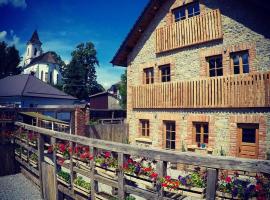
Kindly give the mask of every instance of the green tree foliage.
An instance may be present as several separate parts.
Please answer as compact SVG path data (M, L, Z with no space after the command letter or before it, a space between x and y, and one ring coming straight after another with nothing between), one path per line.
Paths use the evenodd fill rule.
M104 88L97 82L96 77L96 68L99 64L97 57L97 53L94 44L89 42L85 44L83 43L79 44L76 48L72 53L72 59L70 63L64 69L63 76L64 74L64 84L63 88L65 92L78 98L88 100L90 95L96 94L96 93L104 91Z
M121 97L120 104L123 109L126 109L127 99L127 71L125 71L125 73L121 75L121 82L119 86L119 92Z
M65 62L62 60L61 56L56 53L57 52L51 51L51 53L57 62L60 66L60 72L62 73L64 69L66 66Z
M9 46L3 41L1 42L0 43L0 78L3 78L7 76L20 74L21 72L21 67L18 67L18 66L20 62L20 58L18 50L14 47L16 46Z

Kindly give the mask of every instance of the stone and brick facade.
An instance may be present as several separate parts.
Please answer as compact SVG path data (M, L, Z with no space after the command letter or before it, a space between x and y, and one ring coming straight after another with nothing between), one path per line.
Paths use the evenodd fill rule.
M180 151L192 151L217 155L238 156L239 136L239 126L242 124L254 124L258 126L257 145L257 154L256 158L265 160L270 149L270 115L269 106L262 107L252 106L248 108L213 108L209 109L205 108L162 108L158 109L150 108L134 108L132 102L132 87L144 84L143 77L143 69L153 67L154 69L154 84L161 84L160 77L159 66L165 64L171 64L171 82L195 80L201 78L209 77L209 72L207 58L211 56L222 55L223 76L236 76L232 67L232 61L231 54L238 52L248 52L249 73L270 71L270 46L269 31L263 27L267 25L261 21L266 19L264 13L268 11L262 6L250 2L230 0L199 0L202 15L203 14L219 8L221 15L221 23L223 35L221 39L214 40L181 48L174 49L159 53L156 52L156 29L167 26L175 22L172 14L172 10L179 7L187 5L197 1L191 0L187 1L179 0L169 0L163 3L142 33L134 46L125 59L127 66L128 97L127 102L127 121L129 125L130 142L133 144L150 146L157 148L165 148L166 138L166 131L164 127L164 122L169 121L175 122L175 150ZM198 122L208 124L207 131L208 133L207 146L202 148L197 146L196 141L196 132L194 124ZM150 136L146 139L140 137L139 119L148 119L150 123ZM173 38L179 33L175 32ZM116 57L121 53L121 48ZM270 98L268 93L265 98Z

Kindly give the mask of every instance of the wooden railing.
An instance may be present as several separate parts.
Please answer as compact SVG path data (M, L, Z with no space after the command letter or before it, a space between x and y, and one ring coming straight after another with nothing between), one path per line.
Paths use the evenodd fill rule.
M210 41L218 39L222 39L223 36L221 20L221 15L219 10L214 10L209 12L180 21L164 27L158 28L156 31L156 53L159 53L178 48L185 47Z
M167 162L175 162L183 164L194 165L207 168L206 199L215 199L217 184L219 170L223 169L230 170L237 170L251 172L270 174L270 161L260 160L255 160L226 157L219 157L207 155L200 155L193 153L158 150L148 148L144 148L131 145L99 140L57 132L19 122L16 122L16 125L25 129L39 134L38 148L39 156L39 173L40 187L43 188L43 197L47 195L47 192L52 191L52 187L56 187L56 194L51 195L57 199L61 195L57 195L59 191L75 199L90 199L95 199L98 192L98 182L118 189L117 190L117 195L119 199L124 200L127 193L128 194L133 194L148 199L175 199L164 196L163 188L157 187L153 190L144 190L128 184L127 185L123 167L128 155L148 158L157 161L156 173L160 176L165 176L167 172ZM115 178L111 179L97 174L94 159L90 160L89 168L89 172L83 172L83 170L79 170L73 163L73 154L71 150L70 160L66 166L70 171L70 184L68 188L58 181L56 173L58 169L57 164L56 152L53 153L53 158L54 166L49 167L55 170L47 170L45 169L43 150L44 136L51 137L52 146L56 144L57 140L66 141L72 148L79 144L81 145L88 146L92 155L95 156L99 150L103 150L113 152L117 155L117 159L118 165ZM74 190L73 181L76 173L89 177L91 181L91 190L87 198L79 198L77 193ZM48 180L50 174L46 171L53 171L54 183L52 182L44 189L45 180Z
M131 94L133 108L227 108L231 107L235 108L256 107L270 107L270 72L266 72L264 73L256 73L241 75L223 77L209 78L187 81L175 82L136 86L132 87L132 96Z

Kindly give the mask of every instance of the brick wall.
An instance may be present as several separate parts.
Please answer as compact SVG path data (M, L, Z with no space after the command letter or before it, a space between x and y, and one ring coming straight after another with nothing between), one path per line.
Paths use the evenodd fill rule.
M90 124L89 123L89 110L86 108L78 108L78 106L75 110L74 117L74 125L75 123L74 129L75 135L86 136L86 125Z

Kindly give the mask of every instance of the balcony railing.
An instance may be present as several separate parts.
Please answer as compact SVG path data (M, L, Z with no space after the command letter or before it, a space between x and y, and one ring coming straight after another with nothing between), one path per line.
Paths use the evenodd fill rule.
M219 10L214 10L194 17L185 20L174 23L168 26L163 27L156 30L156 53L159 53L178 48L185 47L206 42L222 38L223 36L221 20L221 15Z
M270 72L266 72L264 73L255 73L232 76L200 79L196 80L166 83L162 83L149 85L133 86L132 89L132 104L133 108L227 108L232 107L236 108L253 107L270 107Z

